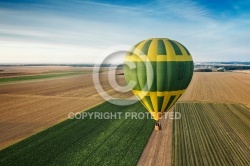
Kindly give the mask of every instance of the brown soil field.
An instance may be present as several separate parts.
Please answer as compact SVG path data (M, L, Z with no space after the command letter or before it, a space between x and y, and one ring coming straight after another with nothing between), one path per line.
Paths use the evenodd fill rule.
M246 73L250 73L250 70L235 70L232 72L237 72Z
M234 103L241 103L249 107L250 107L250 96L249 98L250 90L250 73L236 72L227 72L221 73L213 72L209 73L201 72L195 72L192 80L189 86L186 91L183 95L178 101L192 101L211 102ZM169 119L161 119L162 129L161 131L153 131L153 132L144 150L138 163L138 166L144 165L171 166L172 144L172 126L173 120Z
M58 73L68 71L66 72L73 71L92 71L92 68L86 67L82 67L64 66L0 66L0 78L12 77L28 75L40 74L51 73Z
M71 112L81 112L98 104L104 101L104 100L97 92L93 84L92 77L92 73L90 74L84 74L71 77L63 77L51 79L41 79L30 82L19 82L1 85L0 86L0 139L0 149L6 147L40 131L58 123L68 118L68 114ZM107 72L100 73L100 79L106 92L112 96L121 98L124 97L132 96L132 92L124 93L119 93L110 86L108 81ZM122 76L117 75L118 84L124 85L125 81Z
M195 73L191 82L185 93L183 95L179 100L180 101L206 101L213 102L236 103L241 103L250 106L250 96L249 98L250 90L250 73L225 72L223 73L217 72L205 73L201 73L197 72L199 73Z

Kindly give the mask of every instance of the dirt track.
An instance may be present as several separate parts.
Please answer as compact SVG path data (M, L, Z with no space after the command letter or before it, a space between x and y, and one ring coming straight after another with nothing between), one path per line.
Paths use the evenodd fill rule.
M174 120L170 119L168 115L167 118L163 120L162 118L161 122L162 130L160 131L156 131L154 130L146 146L140 159L137 164L139 166L149 166L153 165L157 166L160 165L164 166L171 165L172 142L172 121ZM171 109L168 111L172 111L172 107Z

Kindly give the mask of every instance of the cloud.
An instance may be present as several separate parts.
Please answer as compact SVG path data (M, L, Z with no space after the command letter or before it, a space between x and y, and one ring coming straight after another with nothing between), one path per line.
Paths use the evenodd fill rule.
M24 11L23 7L9 8L0 8L0 35L1 49L0 56L1 62L43 62L43 61L56 63L57 61L70 62L93 62L101 52L110 47L123 44L131 46L144 39L154 37L166 37L177 40L186 46L193 55L195 61L210 61L219 60L228 61L241 59L242 61L249 60L249 41L250 35L249 24L247 13L234 18L230 18L223 20L214 18L211 10L193 1L170 1L166 3L160 0L146 4L127 6L122 6L111 4L96 2L82 2L71 3L55 1L51 6L47 4L26 6Z
M160 14L167 14L180 19L185 19L195 21L203 21L204 17L205 18L207 19L210 14L210 11L207 9L203 7L198 5L196 2L188 0L189 1L181 1L179 0L173 1L166 3L167 2L163 0L159 0L158 3L160 4L156 5L160 7L156 10L158 10Z

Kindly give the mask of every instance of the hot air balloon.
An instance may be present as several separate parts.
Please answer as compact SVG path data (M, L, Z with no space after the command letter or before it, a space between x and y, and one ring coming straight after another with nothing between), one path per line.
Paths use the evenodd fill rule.
M192 57L189 51L180 43L176 41L165 38L149 38L151 39L144 40L138 43L129 50L126 55L124 65L124 73L126 81L129 85L133 85L131 88L133 93L140 101L145 108L151 113L152 117L156 120L156 124L155 129L159 126L159 120L162 114L170 109L181 96L185 90L188 86L192 78L193 74L193 62Z

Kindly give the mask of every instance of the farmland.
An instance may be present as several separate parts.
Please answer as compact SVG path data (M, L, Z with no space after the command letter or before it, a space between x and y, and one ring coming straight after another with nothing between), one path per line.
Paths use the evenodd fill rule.
M15 77L22 77L28 75L34 76L37 74L52 73L57 72L61 73L74 72L82 70L82 74L78 74L73 76L67 76L55 77L48 79L38 79L32 80L7 82L0 85L0 134L0 149L12 144L62 121L68 118L68 112L80 112L92 107L104 101L96 91L92 79L92 68L80 68L74 69L67 67L54 67L51 69L46 67L34 68L20 67L16 69L15 67L13 68L4 69L10 73L17 73L17 70L23 71L15 75ZM107 93L116 97L124 97L133 95L130 92L126 94L118 94L108 83L105 71L101 76L101 80ZM120 79L120 84L124 84L124 80ZM12 74L11 78L15 78Z
M189 87L188 88L184 94L179 100L180 101L204 101L234 103L241 103L250 106L250 96L249 98L250 90L250 73L246 73L227 72L223 73L195 73Z
M183 113L181 121L175 121L168 119L161 119L163 130L159 132L155 131L150 135L152 131L152 121L148 123L150 131L143 128L145 121L123 120L111 121L75 120L68 120L68 112L81 112L93 107L90 111L145 111L138 103L130 107L111 106L106 103L96 106L104 101L96 91L92 79L92 68L55 67L49 68L45 67L33 68L20 67L3 69L4 75L1 79L28 77L30 78L37 75L48 75L58 73L78 73L74 75L65 75L48 78L40 78L24 80L14 80L0 84L0 149L11 146L1 152L2 162L14 159L22 163L28 158L37 165L65 163L73 164L73 160L77 163L82 164L85 157L93 155L97 160L94 164L100 164L100 160L109 165L117 165L117 158L126 165L134 165L138 160L138 165L171 165L171 159L173 165L183 165L184 162L198 164L205 162L212 163L232 163L231 159L226 158L230 150L235 150L229 156L242 164L246 163L249 158L242 154L242 150L247 154L249 143L249 124L246 120L249 116L249 111L246 106L250 107L250 73L244 72L204 73L195 73L192 82L177 104L176 111ZM132 92L124 93L119 93L109 85L107 74L104 70L100 75L101 82L106 93L114 97L125 98L133 96ZM188 123L194 123L194 132L205 135L210 135L196 148L189 138L193 137L200 141L193 133L187 133L183 130L183 135L178 131L190 127ZM123 143L119 144L113 140L121 140L138 139L144 140L142 145L136 142L140 147L132 143L132 147L136 147L139 151L133 150ZM188 149L181 149L176 142L181 140L191 144ZM132 129L139 132L137 127L146 132L145 139L140 134L133 137ZM119 85L126 85L123 75L117 75L116 78ZM209 118L203 122L209 127L204 129L205 125L200 125L200 118L205 116ZM216 157L212 161L208 161L215 154L222 157L220 161ZM187 118L194 115L197 120L190 122ZM120 155L117 151L126 148L125 152ZM202 152L200 158L196 155L197 151ZM94 161L86 159L86 163L90 164ZM217 139L219 135L228 139ZM215 146L210 142L216 138ZM112 147L113 152L104 147ZM113 157L104 159L104 155ZM98 141L105 143L103 147ZM74 159L69 161L68 155ZM219 150L215 148L222 147L226 147ZM212 155L210 147L214 148ZM137 156L127 157L128 154ZM243 142L246 147L242 149ZM87 143L92 146L85 147ZM187 162L187 154L190 159ZM30 150L35 152L31 155ZM90 121L92 125L86 124ZM121 155L125 156L123 161ZM108 109L108 105L113 110ZM188 113L193 111L193 115Z
M250 165L250 111L247 107L237 104L207 103L191 103L185 102L176 104L176 112L180 112L182 114L182 118L173 122L173 145L172 164L175 165L245 165Z
M83 71L79 71L77 72L72 72L58 73L42 74L40 74L28 76L11 77L3 78L0 79L0 85L1 83L5 83L20 81L28 81L40 79L53 78L67 76L71 76L81 74L83 74Z
M58 73L66 72L70 72L82 70L87 71L92 71L88 68L77 67L67 66L0 66L0 76L1 78L10 77L24 76L40 74Z
M234 114L241 111L242 104L250 107L250 73L245 72L213 73L199 73L195 73L191 82L186 92L182 96L177 103L178 113L180 108L183 109L187 104L185 103L190 103L190 107L193 103L197 103L193 106L197 107L198 103L211 103L218 103L213 105L215 111L217 110L226 109L220 106L226 104L234 104L235 108L232 113L232 109L226 110L230 113L225 117L235 118ZM187 165L188 161L184 164L177 161L173 160L171 164L172 156L173 153L170 147L174 147L171 136L175 134L169 132L172 131L173 122L178 122L178 120L162 119L161 122L163 126L163 131L159 132L153 131L148 143L144 150L142 155L137 165L161 165L163 166L168 165L175 165L175 162L177 163L176 165ZM197 153L190 153L187 151L192 149L186 149L186 151L181 151L178 159L182 161L181 155L188 155L189 158L196 157ZM199 108L199 113L208 114L207 116L209 117L209 113L206 109L206 104L204 106ZM196 118L199 118L200 114L189 114L189 110L185 109L181 110L185 115L196 116ZM242 124L237 125L244 128L248 131L248 139L250 129L249 122L247 127ZM244 117L240 116L236 121L242 121L245 123L247 122ZM207 146L211 146L208 144L206 144L202 147L205 152L210 150ZM224 146L230 146L225 140L220 139L221 143L224 143ZM182 138L183 139L191 141L186 133ZM191 122L189 117L188 121L183 122L183 125L187 125ZM249 140L247 142L245 139L245 146L250 147ZM215 120L210 117L210 123L213 125ZM218 128L214 128L218 133L223 132ZM234 137L233 132L226 137ZM180 133L173 138L178 138L181 136ZM237 145L239 140L231 139L237 142L233 143ZM177 130L184 131L180 128L175 130L177 133ZM213 111L213 115L218 113ZM250 110L247 109L248 113L249 114ZM183 121L185 117L182 116ZM208 138L212 140L215 138ZM240 130L238 132L244 132ZM235 148L241 148L240 146ZM219 154L220 156L225 154ZM242 103L239 105L237 104ZM245 106L244 109L246 110Z
M147 112L139 103L124 107L113 105L107 102L105 102L89 110L88 112L111 113L122 112L121 118L113 119L93 119L88 116L83 119L76 118L74 119L69 119L13 145L1 151L0 155L1 165L64 165L110 165L135 165L141 154L149 138L153 129L154 123L153 119L135 119L129 118L125 119L125 112Z

